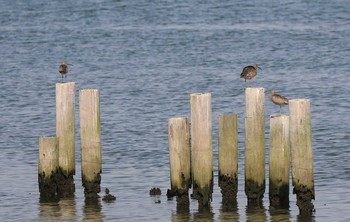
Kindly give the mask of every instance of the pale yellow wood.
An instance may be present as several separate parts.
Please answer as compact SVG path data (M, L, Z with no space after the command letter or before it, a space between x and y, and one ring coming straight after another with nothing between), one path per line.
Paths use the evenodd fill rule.
M290 149L289 126L289 116L285 115L274 115L270 117L270 152L269 171L270 187L273 182L275 187L280 188L284 185L289 185L290 163Z
M57 137L47 137L41 136L39 139L39 153L38 174L40 175L44 175L49 178L52 174L56 173L58 168L59 162L59 151L58 147L59 143Z
M292 168L293 186L304 186L308 189L314 194L313 155L312 157L312 134L311 125L310 104L310 100L306 99L294 99L289 101L290 125L290 138L291 146L292 164Z
M79 91L79 99L80 121L81 148L82 177L88 181L94 181L97 177L98 174L102 172L101 138L100 117L100 102L99 91L95 89L85 89Z
M212 120L211 97L211 93L197 93L195 94L191 94L191 135L192 157L192 164L193 180L198 186L198 188L203 190L211 187L213 171L213 160L212 137Z
M56 135L59 139L59 166L63 172L66 176L75 174L75 82L68 82L66 83L56 83Z
M227 176L227 177L236 178L238 174L238 127L237 123L238 115L236 114L225 114L223 115L219 115L219 146L218 148L219 152L218 162L220 175Z
M258 186L263 186L265 183L265 95L264 88L246 88L245 94L246 104L245 129L245 181L251 180Z
M171 185L172 189L181 189L188 192L191 180L191 172L190 146L189 125L188 118L184 117L175 117L169 119L168 124L168 135L169 147L170 169L170 173Z

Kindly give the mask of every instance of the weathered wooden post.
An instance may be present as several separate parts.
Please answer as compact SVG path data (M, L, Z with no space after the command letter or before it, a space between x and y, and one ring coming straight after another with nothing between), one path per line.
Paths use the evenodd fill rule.
M100 191L101 175L102 171L101 144L100 112L100 102L99 91L95 89L85 89L79 91L79 99L80 121L81 147L82 180L82 183L84 187L84 193L86 198L97 198Z
M218 151L219 157L218 161L219 173L219 187L221 188L222 198L222 203L225 208L232 208L237 206L238 177L238 126L237 122L238 116L237 114L225 114L223 115L219 115L219 144Z
M270 205L276 208L289 208L289 190L290 156L290 149L289 126L289 116L283 115L270 115L270 150L269 173L269 195Z
M293 193L295 193L297 197L297 205L301 213L311 214L314 210L314 206L311 200L315 198L314 185L313 165L312 148L312 140L310 108L310 100L306 99L294 99L289 101L290 125L290 137L292 157L292 173Z
M59 162L58 147L59 142L57 137L45 137L41 136L39 139L39 155L38 172L38 176L39 188L40 196L44 198L51 198L56 197L57 193L57 189L56 176L57 175Z
M191 169L190 138L189 125L188 118L184 117L177 117L173 118L170 118L168 122L168 135L169 147L170 169L171 191L168 191L168 194L172 192L172 196L176 195L178 205L189 206L189 202L188 191L191 186Z
M248 200L248 204L262 204L262 200L265 190L265 97L264 88L246 88L245 94L246 100L245 134L245 192L247 196Z
M199 207L209 207L213 190L213 160L212 137L212 120L211 97L211 93L196 93L191 95L191 135L192 157L193 188L193 193L192 197L198 200L199 204Z
M56 83L56 135L59 139L59 166L58 189L58 193L60 197L69 197L74 196L75 188L74 182L73 175L75 175L75 82L68 82L66 83Z

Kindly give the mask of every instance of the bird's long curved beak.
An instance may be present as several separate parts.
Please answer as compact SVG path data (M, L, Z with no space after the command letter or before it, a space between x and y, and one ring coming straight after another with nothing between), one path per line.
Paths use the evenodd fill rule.
M263 70L258 66L257 68L261 70Z

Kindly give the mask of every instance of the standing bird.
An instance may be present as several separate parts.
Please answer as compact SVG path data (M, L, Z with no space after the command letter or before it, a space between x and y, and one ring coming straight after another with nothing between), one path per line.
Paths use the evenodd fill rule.
M244 67L241 74L240 73L240 78L244 78L246 83L247 78L248 79L250 79L248 80L255 78L257 74L257 71L258 67L261 71L261 68L257 65L259 64L254 64L249 66Z
M68 69L68 64L66 64L65 62L60 65L58 70L59 72L62 76L62 83L63 81L64 76L65 78L67 77Z
M281 113L281 107L284 105L288 105L288 99L285 97L277 94L275 90L271 90L271 101L275 104L280 106L280 115Z

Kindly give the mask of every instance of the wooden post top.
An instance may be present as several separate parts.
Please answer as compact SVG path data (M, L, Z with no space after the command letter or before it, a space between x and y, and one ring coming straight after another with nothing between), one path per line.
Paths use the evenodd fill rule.
M211 93L209 92L205 93L194 93L190 94L191 98L193 96L208 95L211 95Z

